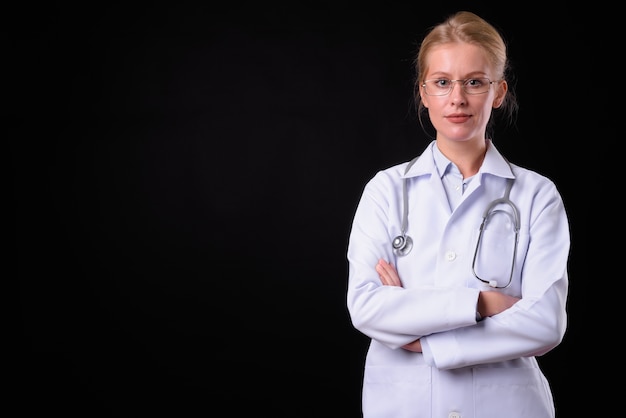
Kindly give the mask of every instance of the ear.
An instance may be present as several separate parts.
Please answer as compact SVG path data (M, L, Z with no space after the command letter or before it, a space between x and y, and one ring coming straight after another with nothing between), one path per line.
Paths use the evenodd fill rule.
M422 103L425 108L427 108L429 107L428 100L427 101L428 96L424 93L424 89L420 84L419 88L420 98Z
M492 107L495 108L499 108L502 104L507 93L508 89L508 85L506 81L502 80L497 86L496 94L493 101Z

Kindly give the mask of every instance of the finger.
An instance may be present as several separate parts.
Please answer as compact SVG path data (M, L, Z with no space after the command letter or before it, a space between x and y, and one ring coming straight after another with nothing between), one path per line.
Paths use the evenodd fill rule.
M383 259L380 259L377 265L381 267L387 274L393 276L393 275L397 275L397 273L394 266L390 263Z
M383 285L394 286L402 286L401 281L397 272L393 266L389 263L384 260L380 260L378 264L375 267Z
M381 281L383 285L389 285L391 279L389 275L386 271L381 265L377 264L375 267L376 272L378 273Z
M396 269L393 265L394 264L389 263L384 260L380 260L379 264L381 268L385 273L389 279L391 279L394 283L394 285L400 285L400 278L398 273Z

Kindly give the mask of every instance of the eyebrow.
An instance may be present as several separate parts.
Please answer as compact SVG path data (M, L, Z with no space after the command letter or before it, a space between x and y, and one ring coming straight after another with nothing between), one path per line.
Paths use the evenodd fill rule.
M436 78L446 78L450 79L451 77L449 73L443 72L435 72L431 74L430 73L427 79ZM476 77L488 77L488 76L485 72L479 71L475 71L467 74L463 79L466 79Z

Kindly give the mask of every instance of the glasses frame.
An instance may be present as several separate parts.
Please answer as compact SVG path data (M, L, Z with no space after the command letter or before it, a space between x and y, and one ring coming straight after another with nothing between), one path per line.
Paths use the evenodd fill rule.
M498 81L493 81L486 77L473 77L465 79L458 79L454 80L443 78L429 79L424 81L421 85L424 90L424 93L429 96L433 96L437 97L446 96L451 93L453 89L456 82L461 82L461 86L464 92L469 95L476 95L485 94L489 92L490 86L496 83ZM428 82L435 81L441 81L444 80L450 83L450 86L447 92L440 94L434 94L428 93L426 86ZM466 87L468 82L474 80L487 80L488 84L489 88L483 92L474 92L468 91Z

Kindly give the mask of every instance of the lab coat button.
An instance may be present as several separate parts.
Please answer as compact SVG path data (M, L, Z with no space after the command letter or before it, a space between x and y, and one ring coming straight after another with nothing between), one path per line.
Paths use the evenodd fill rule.
M461 414L457 412L451 412L450 414L449 412L448 418L461 418Z
M450 250L451 251L447 251L445 255L446 260L450 262L455 260L456 256L456 254L455 252Z

